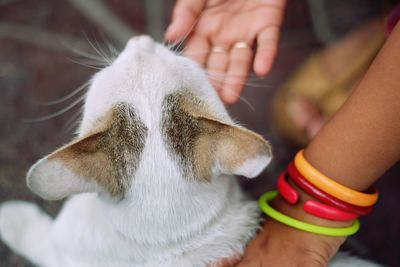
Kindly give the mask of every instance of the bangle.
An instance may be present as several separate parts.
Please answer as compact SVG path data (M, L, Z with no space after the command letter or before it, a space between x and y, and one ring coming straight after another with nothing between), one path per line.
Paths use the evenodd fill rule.
M337 221L348 221L352 220L357 219L358 215L353 213L346 212L339 209L322 203L315 200L310 200L306 201L303 207L304 211L312 215L325 219Z
M288 203L293 205L293 204L297 203L299 199L299 195L297 191L288 184L286 180L287 172L288 171L283 171L279 177L278 176L277 187L279 192Z
M277 221L282 223L288 226L304 231L316 234L331 236L349 236L355 234L359 230L360 224L359 220L355 220L351 226L343 228L337 228L325 227L311 224L304 222L298 220L283 214L276 210L271 207L268 202L274 200L278 194L277 190L264 193L259 200L259 205L262 210L269 216Z
M349 204L338 199L322 191L317 188L312 184L306 180L296 168L292 161L287 168L289 176L293 182L303 190L310 195L321 201L326 204L336 207L344 211L361 215L366 215L372 212L373 207L361 207Z
M303 176L306 179L316 187L325 192L345 202L355 205L365 207L371 206L375 204L378 198L378 193L375 189L374 192L370 194L359 192L347 187L340 184L329 178L317 170L309 163L308 163L304 157L304 150L300 150L297 154L295 158L295 165L298 170Z
M358 215L354 213L347 212L332 206L324 204L318 201L312 200L307 200L303 206L304 211L314 216L330 220L343 221L347 221L357 219ZM279 176L278 181L278 190L284 199L291 204L297 203L299 194L286 180L287 172L285 171Z

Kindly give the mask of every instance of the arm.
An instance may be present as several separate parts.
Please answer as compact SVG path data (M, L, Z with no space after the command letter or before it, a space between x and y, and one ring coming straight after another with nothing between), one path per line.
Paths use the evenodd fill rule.
M344 105L335 115L331 121L325 125L306 149L305 156L312 165L323 173L340 183L357 190L364 190L374 183L384 172L400 159L400 84L399 80L400 74L400 25L398 24L356 90Z
M400 84L399 80L400 74L400 24L398 24L359 85L344 105L324 127L312 141L306 149L305 156L312 165L326 175L340 183L357 190L364 190L374 183L382 174L400 158ZM260 266L263 262L272 266L325 266L346 238L339 237L328 237L299 231L268 219L264 228L249 245L242 261L238 266ZM341 227L349 223L329 221L314 217L305 213L302 208L303 201L312 198L302 193L302 202L292 207L279 198L275 201L275 207L284 213L301 220L320 225L336 227Z

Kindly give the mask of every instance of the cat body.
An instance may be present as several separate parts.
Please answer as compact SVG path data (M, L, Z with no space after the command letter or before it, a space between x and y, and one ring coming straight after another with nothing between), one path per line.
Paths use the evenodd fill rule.
M164 266L185 267L210 266L223 259L242 254L246 245L259 228L260 214L256 202L248 200L240 189L233 175L242 175L250 178L258 175L268 164L272 158L269 144L260 136L239 126L232 120L200 67L189 59L179 56L145 36L131 38L124 50L111 65L98 72L93 78L86 98L83 116L76 139L35 163L27 174L27 184L32 191L45 199L52 200L68 198L55 220L43 212L35 204L19 201L9 201L0 206L0 238L15 252L41 267L149 267ZM376 266L348 258L341 258L336 266Z
M108 205L98 198L97 193L84 193L73 197L66 202L61 212L54 221L31 204L20 202L10 202L3 207L2 216L14 216L17 211L19 219L10 225L2 225L2 231L12 231L19 226L18 234L24 237L18 240L3 235L3 239L17 253L27 258L39 266L82 267L96 266L101 267L117 266L121 267L130 266L204 266L243 251L246 242L253 236L258 225L258 210L254 202L245 201L236 183L233 179L228 178L216 188L226 186L230 189L223 193L231 195L225 198L222 203L210 203L209 212L200 211L196 208L177 205L177 209L188 210L185 214L191 214L193 217L179 219L179 213L175 211L177 216L168 213L168 209L162 210L166 205L168 200L173 201L174 197L155 197L151 199L144 198L148 204L138 207L121 207L120 211L112 205ZM27 224L37 225L38 227L27 227Z
M83 117L76 140L37 162L28 173L28 186L38 195L50 200L69 197L58 216L54 220L32 204L16 201L3 204L0 210L0 231L3 241L15 251L39 266L47 267L166 266L205 266L242 252L247 242L254 236L259 224L259 213L256 203L245 198L232 174L240 174L252 177L257 175L268 163L271 157L269 144L259 136L238 126L232 121L211 85L197 64L184 57L178 56L145 35L129 41L125 49L112 64L95 75L87 95ZM235 134L237 141L231 141Z

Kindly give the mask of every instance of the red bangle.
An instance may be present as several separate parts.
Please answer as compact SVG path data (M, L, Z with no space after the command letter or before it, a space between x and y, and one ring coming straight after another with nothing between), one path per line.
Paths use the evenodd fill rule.
M373 211L373 206L367 207L356 206L342 201L320 190L314 186L303 177L298 171L295 166L293 162L291 162L288 167L287 170L290 177L300 188L310 195L321 201L326 204L336 207L342 210L350 213L354 213L358 215L366 215Z
M303 209L308 213L315 216L329 220L344 221L354 220L354 219L358 218L358 215L354 213L350 213L331 206L317 201L315 200L309 200L304 203Z
M347 221L356 219L358 217L357 214L347 212L339 209L319 202L314 200L309 200L304 203L303 209L308 213L315 216L326 219L340 221ZM287 173L286 171L279 176L278 181L278 185L277 185L279 192L285 200L291 204L297 203L299 196L298 192L286 181Z
M279 192L288 203L293 205L294 204L298 202L299 196L298 192L288 184L286 180L287 172L288 171L283 171L279 177L278 176L277 187Z

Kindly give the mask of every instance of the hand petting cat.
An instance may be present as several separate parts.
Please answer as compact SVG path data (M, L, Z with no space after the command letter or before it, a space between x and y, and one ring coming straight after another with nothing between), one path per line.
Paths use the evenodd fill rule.
M258 76L265 76L270 71L276 55L281 26L287 0L178 0L174 9L172 21L165 34L166 41L173 42L186 41L184 54L199 62L207 69L210 81L218 91L221 98L226 104L232 104L238 100L251 67Z
M197 61L206 68L211 82L218 92L222 100L228 104L236 102L243 89L245 81L252 66L255 73L260 76L265 76L270 71L278 49L278 42L286 4L286 0L178 0L174 9L172 21L165 34L165 38L171 42L185 41L184 54ZM268 220L263 228L249 245L241 259L237 258L221 261L217 266L224 267L238 266L242 267L261 266L304 266L319 267L326 266L331 257L335 254L344 240L343 238L325 238L293 229L272 220Z

